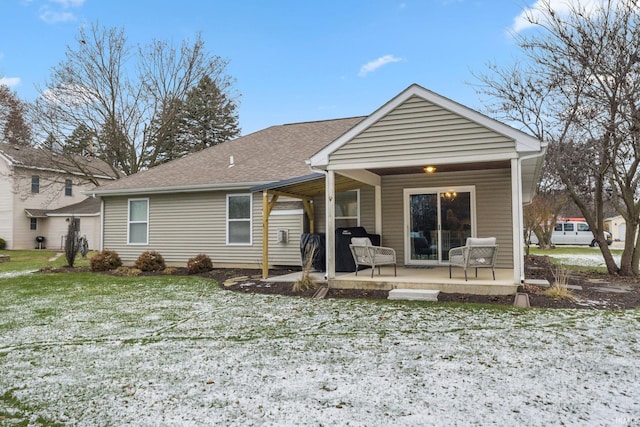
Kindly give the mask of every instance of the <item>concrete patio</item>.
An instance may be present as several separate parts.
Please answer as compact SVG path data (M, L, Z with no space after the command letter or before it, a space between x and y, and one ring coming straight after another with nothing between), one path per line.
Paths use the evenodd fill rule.
M378 276L377 268L372 279L370 269L359 270L358 274L346 272L336 273L336 278L329 281L325 278L325 272L312 272L311 276L318 283L328 284L330 288L343 289L366 289L381 290L404 289L419 289L436 290L447 293L461 293L481 295L511 295L517 292L518 285L513 282L513 269L495 269L496 280L492 280L491 269L479 269L477 279L474 270L468 270L469 280L465 282L463 270L455 267L450 280L448 266L442 266L427 268L417 268L397 267L397 276L393 276L393 267L384 266ZM274 276L264 280L268 282L294 282L301 277L302 272L295 272L282 276Z

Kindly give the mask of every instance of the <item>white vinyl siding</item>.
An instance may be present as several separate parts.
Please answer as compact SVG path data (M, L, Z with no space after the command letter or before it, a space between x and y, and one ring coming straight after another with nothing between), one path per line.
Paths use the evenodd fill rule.
M147 246L127 245L127 197L104 197L104 237L103 248L116 250L125 264L131 265L144 250L151 249L159 251L169 265L185 266L188 259L203 252L211 258L216 268L238 266L260 269L262 257L262 221L252 221L253 245L226 245L226 192L195 192L189 193L166 194L149 196L149 241ZM270 265L291 265L300 266L300 236L302 232L303 214L277 215L273 213L270 217L269 238ZM252 197L252 218L262 218L262 197ZM277 231L281 227L289 230L289 241L285 244L277 244Z
M377 122L330 155L331 166L337 167L344 165L377 165L387 167L394 164L405 164L409 160L417 164L437 164L439 160L453 161L462 157L481 159L510 158L515 152L515 141L421 98L415 96L410 98Z
M447 187L474 186L476 198L476 228L475 232L477 237L496 237L499 246L497 268L513 268L513 239L512 235L513 223L511 205L511 178L509 169L495 169L458 172L427 174L396 175L383 177L382 194L383 224L383 233L382 237L385 246L390 246L396 249L398 259L404 260L404 221L403 190L407 188L434 187L443 188Z
M128 243L134 245L148 245L149 217L149 199L129 199L128 220Z

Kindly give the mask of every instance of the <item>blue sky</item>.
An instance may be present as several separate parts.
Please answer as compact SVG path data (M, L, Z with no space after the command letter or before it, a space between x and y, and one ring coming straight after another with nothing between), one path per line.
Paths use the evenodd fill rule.
M534 6L535 0L275 0L270 1L216 0L128 0L3 0L0 9L0 82L7 84L23 99L31 101L37 97L36 85L42 86L49 76L51 68L63 60L67 46L73 46L80 27L97 21L105 27L123 27L131 43L145 44L154 39L167 40L178 44L185 39L192 39L200 31L209 51L230 61L227 71L236 80L235 88L240 94L240 124L245 134L273 125L370 114L413 82L475 109L483 110L481 100L470 83L477 83L472 73L482 73L489 62L510 63L517 52L510 34L510 30L520 30L518 18L526 7Z

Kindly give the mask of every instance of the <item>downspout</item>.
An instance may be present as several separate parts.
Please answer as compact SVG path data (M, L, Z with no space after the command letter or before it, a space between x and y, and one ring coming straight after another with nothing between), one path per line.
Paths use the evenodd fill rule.
M517 194L518 198L517 202L518 204L518 208L517 231L518 229L517 237L517 250L520 261L519 264L519 270L520 284L524 284L525 280L523 247L524 245L523 226L522 222L523 216L522 182L522 165L523 161L545 156L547 149L547 145L545 145L542 150L538 153L520 157L518 159L518 173L517 180L518 190Z

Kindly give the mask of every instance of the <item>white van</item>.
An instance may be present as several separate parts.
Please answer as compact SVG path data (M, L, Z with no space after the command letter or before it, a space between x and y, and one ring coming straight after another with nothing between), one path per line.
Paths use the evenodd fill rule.
M565 222L557 222L552 233L551 242L554 245L584 245L595 246L596 242L593 234L590 229L589 225L585 222L579 221L567 221ZM611 233L605 231L605 238L609 246L612 242L612 237ZM531 234L531 244L538 244L538 240L534 233Z

